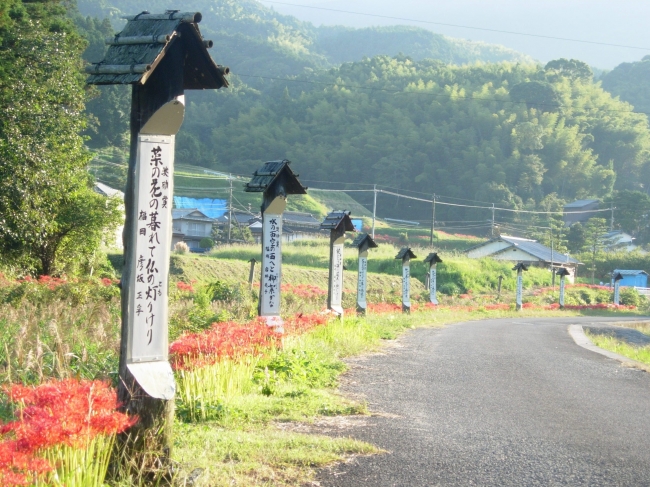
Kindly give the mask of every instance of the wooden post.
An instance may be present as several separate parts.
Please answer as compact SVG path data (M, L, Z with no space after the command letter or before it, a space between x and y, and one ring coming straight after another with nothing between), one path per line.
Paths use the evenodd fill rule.
M560 268L557 273L560 277L560 288L559 301L560 309L564 309L565 301L565 280L566 276L570 274L566 268Z
M356 302L357 313L361 315L365 315L367 311L367 264L368 250L371 248L375 248L378 246L368 234L362 233L357 236L351 245L358 248L358 271L357 294L357 304Z
M336 313L339 317L343 317L342 299L343 281L343 250L346 231L356 231L350 217L350 212L337 210L329 213L321 224L321 230L330 230L330 252L329 269L328 292L327 305L328 309Z
M411 306L410 299L410 260L416 258L416 256L409 247L403 247L397 255L396 259L402 259L402 309L403 313L410 313Z
M252 290L253 286L254 278L255 267L257 262L256 259L253 258L249 260L250 266L249 276L248 280L249 286L249 290Z
M619 306L620 302L620 282L623 278L622 274L621 273L617 273L613 276L614 284L614 305Z
M517 271L516 304L516 310L519 311L521 310L523 306L522 302L523 292L523 271L527 271L528 267L523 263L519 263L512 269Z
M428 282L430 293L430 302L435 305L438 305L437 294L437 263L441 263L442 261L437 253L431 253L425 258L425 262L429 263L429 269Z
M503 275L499 275L498 278L498 297L499 299L501 294L502 282L504 277Z
M286 207L286 199L288 194L306 194L306 188L302 186L289 166L290 161L286 160L268 162L260 169L254 173L254 177L245 187L245 192L263 192L263 200L261 208L262 220L262 265L258 311L258 315L264 319L268 325L274 327L278 332L283 333L283 322L281 316L281 305L282 215Z

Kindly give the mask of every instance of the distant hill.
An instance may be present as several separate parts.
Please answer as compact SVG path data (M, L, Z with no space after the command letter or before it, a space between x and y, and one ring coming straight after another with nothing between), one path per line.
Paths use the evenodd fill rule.
M650 113L650 54L640 61L632 63L622 63L611 71L601 76L602 87L611 93L615 96L619 96L621 100L628 102L633 105L636 111Z
M234 73L274 76L302 74L305 70L333 67L345 62L358 61L367 56L404 54L415 60L430 58L454 64L507 61L520 62L533 62L531 57L501 46L450 38L420 28L410 27L385 27L358 29L339 27L318 27L290 16L282 15L253 0L191 0L183 2L182 10L202 12L203 18L201 25L202 34L216 42L213 54L220 64L228 65ZM169 2L158 0L78 0L78 7L82 14L102 18L109 17L115 28L120 29L124 22L120 17L147 9L153 12L162 12L169 8Z

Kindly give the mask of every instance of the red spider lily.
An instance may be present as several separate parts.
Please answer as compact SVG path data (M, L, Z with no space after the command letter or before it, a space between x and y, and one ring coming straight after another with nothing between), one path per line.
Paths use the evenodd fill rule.
M257 355L266 349L277 346L280 342L281 335L275 331L260 319L243 325L233 322L213 323L210 329L205 332L188 334L183 335L170 345L170 362L175 370L187 369L212 364L226 358L235 358L250 354Z
M315 313L306 315L301 313L291 317L284 322L284 328L286 333L294 335L298 335L304 333L317 326L326 324L330 317L325 311L320 313Z
M307 299L313 299L327 294L327 291L320 288L314 285L306 284L291 285L289 284L281 284L281 291L285 293L290 293L302 298Z
M401 305L394 304L388 303L370 303L367 308L369 312L378 314L391 313L401 312L402 310Z
M176 284L178 290L183 292L194 293L194 289L192 285L192 283L187 283L180 281Z
M5 387L4 391L12 402L18 406L17 419L0 427L0 434L4 438L0 443L0 479L3 485L29 485L33 483L33 475L38 475L51 470L51 466L37 455L40 450L58 445L65 445L83 448L89 440L98 435L111 435L123 432L138 420L116 411L118 405L116 393L107 383L99 381L81 381L69 379L58 382L50 382L34 387L23 386L18 384Z

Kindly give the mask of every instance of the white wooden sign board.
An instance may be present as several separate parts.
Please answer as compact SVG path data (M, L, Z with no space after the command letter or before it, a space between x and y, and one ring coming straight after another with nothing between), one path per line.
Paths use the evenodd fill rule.
M359 268L358 275L357 300L357 306L365 310L367 307L367 300L366 296L367 292L367 257L361 255L359 258L358 270Z
M333 244L332 251L332 279L330 283L331 300L330 303L333 310L342 311L342 305L343 273L343 246L344 238L340 238Z
M410 266L408 262L403 264L403 268L402 291L402 300L403 306L410 308L411 305L410 300Z
M565 277L561 275L560 282L560 288L559 303L561 307L564 307L565 289Z
M517 278L516 300L516 303L519 308L522 306L522 298L523 280L523 276L521 271L518 271Z
M140 135L138 139L138 153L136 173L136 239L131 282L129 323L130 337L127 355L127 362L132 363L167 361L168 355L168 280L172 230L173 170L174 136L162 136Z
M437 280L437 274L436 265L434 264L430 269L430 276L429 280L430 288L430 299L431 303L436 305L438 304L437 295L436 284L437 286L436 278Z
M620 288L619 281L615 281L614 288L614 303L615 305L619 305L620 301Z
M266 317L280 317L281 293L281 244L282 222L282 214L264 213L263 220L262 265L262 275L260 297L261 298L260 305L261 316Z

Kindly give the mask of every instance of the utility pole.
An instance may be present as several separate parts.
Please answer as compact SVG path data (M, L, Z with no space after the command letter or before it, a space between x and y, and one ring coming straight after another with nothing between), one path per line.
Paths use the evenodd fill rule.
M374 184L373 187L374 198L373 207L372 227L371 232L371 236L373 240L375 236L375 224L376 216L377 196L377 191L376 184Z
M432 202L432 219L430 237L430 245L433 249L434 230L435 226L435 208L436 196L434 192Z
M610 232L613 231L614 227L614 213L615 207L611 207L611 211L610 228Z
M494 238L495 220L495 206L493 202L492 207L492 213L491 232L491 237Z
M228 221L228 238L227 240L229 244L231 241L232 217L232 209L233 189L232 176L233 175L229 174L229 180L230 184L229 193L229 199L228 208L229 212Z

